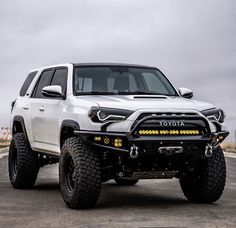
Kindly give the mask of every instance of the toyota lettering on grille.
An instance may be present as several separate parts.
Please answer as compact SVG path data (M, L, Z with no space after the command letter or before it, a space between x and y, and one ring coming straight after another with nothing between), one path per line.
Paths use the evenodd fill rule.
M184 126L184 122L182 121L160 121L160 126L166 127L169 126L174 126L172 127L180 126Z

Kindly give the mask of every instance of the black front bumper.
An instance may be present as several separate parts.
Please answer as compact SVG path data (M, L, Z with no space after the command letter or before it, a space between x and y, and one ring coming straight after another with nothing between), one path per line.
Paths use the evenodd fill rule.
M88 141L94 145L108 149L119 151L128 152L130 151L130 147L134 145L148 144L165 145L180 145L186 146L191 144L194 145L203 145L210 144L213 146L217 146L228 136L229 132L227 131L221 131L216 133L212 133L210 128L209 123L206 118L198 115L185 115L187 114L180 115L176 115L170 114L165 116L161 115L150 115L135 121L129 133L111 132L105 131L89 131L75 130L74 133L81 136L85 137L87 141ZM137 133L142 128L151 129L149 128L155 129L159 131L169 129L175 130L196 129L201 133L197 135L141 135ZM164 127L160 125L160 122L164 120L167 121L175 121L184 122L184 126L168 127ZM114 146L114 141L120 139L122 140L122 146L118 147ZM101 138L100 142L96 142L95 138ZM102 143L108 141L112 143Z
M206 135L200 136L135 136L130 133L108 132L92 131L88 131L76 130L73 132L77 135L85 137L91 143L96 146L102 147L103 148L108 149L125 152L129 152L130 148L131 145L136 144L145 144L143 143L149 144L156 143L173 144L177 145L181 143L181 144L185 145L190 143L193 144L211 144L217 146L229 135L229 131L223 131ZM93 138L98 136L103 137L109 137L114 138L118 137L120 138L125 142L124 147L120 148L118 148L108 145L106 145L94 142Z

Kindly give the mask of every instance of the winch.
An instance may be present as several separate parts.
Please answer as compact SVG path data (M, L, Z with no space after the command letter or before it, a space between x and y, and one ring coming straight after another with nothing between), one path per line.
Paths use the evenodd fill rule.
M165 147L160 147L158 148L158 152L161 154L169 155L182 153L183 151L183 147L179 146L163 146Z

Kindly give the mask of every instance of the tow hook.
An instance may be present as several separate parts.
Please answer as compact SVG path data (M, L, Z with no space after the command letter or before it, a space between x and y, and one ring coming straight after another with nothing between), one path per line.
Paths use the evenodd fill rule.
M138 147L134 145L133 144L130 148L130 157L134 159L138 157Z
M205 155L208 159L209 158L212 156L213 152L213 146L209 144L207 144L205 148Z

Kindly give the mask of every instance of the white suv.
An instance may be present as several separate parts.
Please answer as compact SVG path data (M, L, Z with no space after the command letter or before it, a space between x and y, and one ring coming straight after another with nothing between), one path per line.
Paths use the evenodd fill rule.
M177 91L161 71L154 67L138 65L122 64L86 64L62 64L36 69L30 72L20 91L20 95L12 104L12 140L9 152L9 173L11 184L16 188L28 188L33 186L36 180L39 168L47 164L59 162L59 179L62 195L67 205L71 208L88 208L95 205L99 196L102 182L114 179L118 185L135 185L139 179L179 178L181 187L185 195L190 201L208 203L218 200L223 192L226 176L226 171L224 155L219 145L229 133L224 128L224 112L207 103L191 100L193 95L191 90L182 88Z

